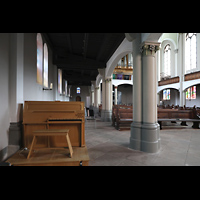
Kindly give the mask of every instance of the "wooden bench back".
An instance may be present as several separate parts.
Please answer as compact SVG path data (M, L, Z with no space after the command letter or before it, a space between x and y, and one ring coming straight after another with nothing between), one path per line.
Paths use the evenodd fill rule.
M162 118L177 119L193 119L194 117L194 111L192 110L184 110L168 109L159 109L158 112L158 118Z
M119 118L122 119L122 118L125 119L132 119L133 117L133 113L132 112L130 113L126 112L128 113L119 113Z
M119 112L132 113L133 106L132 108L132 106L120 105L113 105L112 112L112 124L114 127L115 123L116 119L117 121L118 115Z

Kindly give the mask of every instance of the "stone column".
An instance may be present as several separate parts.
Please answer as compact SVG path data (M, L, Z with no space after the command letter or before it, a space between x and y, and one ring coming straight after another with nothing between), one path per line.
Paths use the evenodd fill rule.
M142 68L141 55L140 48L141 38L140 34L137 34L137 37L133 40L132 44L133 50L132 55L133 53L133 121L131 125L130 147L136 150L141 150L141 136L142 116L142 103L141 105L142 99Z
M93 108L94 106L94 91L95 90L91 91L91 104Z
M113 87L115 88L115 105L117 105L117 90L118 86Z
M99 110L99 106L101 103L101 85L100 84L96 87L98 88L97 91L97 104Z
M96 93L95 95L96 90L95 92L96 81L91 81L92 85L91 83L91 107L92 105L91 110L92 108L94 112L95 104L95 99L96 101L95 97L96 99Z
M154 42L145 42L141 44L142 60L142 117L141 138L141 151L152 153L154 153L158 151L160 147L160 137L159 135L160 131L160 127L158 123L157 122L157 75L156 62L155 55L157 50L159 50L160 43Z
M104 121L104 114L106 107L106 101L105 86L105 69L98 69L100 76L101 74L102 80L102 95L101 93L102 97L102 105L101 116L101 120Z
M106 121L110 122L111 121L112 109L112 78L110 77L105 77L105 69L98 69L99 72L102 77L102 104L101 119L102 121Z
M145 42L140 44L141 39L140 38L140 34L137 34L137 38L133 40L133 122L131 126L130 148L150 153L154 153L158 151L160 147L160 138L159 134L160 130L159 124L157 122L157 77L156 60L155 56L156 52L159 48L160 43L154 42Z
M105 101L106 103L104 115L104 121L111 121L112 109L112 79L109 77L105 79L105 96L106 101Z
M179 97L180 99L179 106L184 106L186 102L185 101L186 96L185 95L185 91L183 89L184 76L185 72L185 55L184 51L185 47L185 35L184 33L180 33L179 46L179 59L180 67L179 74L180 80L179 84L180 82L180 87L179 91L180 97Z
M94 114L98 114L99 108L99 104L101 103L99 103L100 89L99 88L101 87L96 87L95 85L94 98L94 106L93 111L94 109Z

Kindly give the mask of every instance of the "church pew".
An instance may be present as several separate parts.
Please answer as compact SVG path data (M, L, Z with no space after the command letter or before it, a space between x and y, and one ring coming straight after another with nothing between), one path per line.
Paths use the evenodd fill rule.
M193 122L193 124L192 128L199 128L199 124L200 120L197 114L197 113L196 109L181 110L177 109L164 109L158 108L158 122L160 125L160 129L162 129L162 122L164 121L168 121L181 122L181 125L187 125L186 122Z
M130 126L133 121L133 114L132 110L119 109L117 118L116 119L116 128L119 130L130 130Z
M116 127L116 122L118 117L118 113L121 112L126 112L124 113L128 112L132 112L132 106L120 105L113 105L112 112L112 126Z

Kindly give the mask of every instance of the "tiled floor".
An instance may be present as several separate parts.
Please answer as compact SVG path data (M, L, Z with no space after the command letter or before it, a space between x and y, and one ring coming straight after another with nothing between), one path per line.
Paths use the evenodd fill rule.
M86 120L85 127L85 133L86 143L90 159L89 166L200 166L200 129L194 129L191 127L192 123L186 123L189 125L186 127L182 127L179 123L175 124L167 123L168 126L163 126L163 130L160 130L161 146L159 152L155 153L146 153L135 150L129 148L130 131L119 131L112 127L110 122L105 122L97 121L95 130L95 120Z

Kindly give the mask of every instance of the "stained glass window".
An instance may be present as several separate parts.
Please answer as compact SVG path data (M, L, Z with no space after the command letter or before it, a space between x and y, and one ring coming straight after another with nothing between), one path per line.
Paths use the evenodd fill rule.
M40 33L38 33L37 36L37 83L42 84L40 85L44 84L42 82L43 66L43 44L42 37Z
M77 94L80 94L81 92L81 91L80 87L77 87Z
M48 87L48 52L47 45L45 42L44 47L44 72L43 76L44 84L43 82L44 86L44 87Z
M196 99L196 86L191 86L193 87L189 87L186 91L186 99L188 100L192 99Z
M61 94L62 94L62 69L58 69L58 93Z
M167 90L163 90L163 100L170 100L170 89L165 89Z

